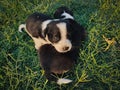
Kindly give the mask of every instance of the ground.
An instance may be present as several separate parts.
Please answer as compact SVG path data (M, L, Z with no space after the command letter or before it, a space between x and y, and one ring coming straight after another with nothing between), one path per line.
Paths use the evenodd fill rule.
M64 90L119 90L120 84L120 1L118 0L1 0L0 3L0 90L59 90L57 89ZM41 69L39 59L38 61L37 53L34 47L34 44L31 38L24 32L22 33L18 32L18 26L26 20L27 16L34 12L39 12L50 15L52 17L55 10L61 6L67 6L72 10L74 14L75 20L86 28L87 36L86 40L83 45L83 49L82 47L79 54L80 56L78 62L72 70L67 74L67 78L74 80L72 83L65 85L59 86L54 83L49 83L46 79L44 75L44 71Z

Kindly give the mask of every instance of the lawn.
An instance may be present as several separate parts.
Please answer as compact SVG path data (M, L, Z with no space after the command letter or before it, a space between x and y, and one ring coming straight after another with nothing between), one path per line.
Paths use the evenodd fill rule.
M59 90L57 89L64 90L120 90L120 0L1 0L0 3L0 90ZM72 70L66 74L66 77L72 79L73 81L72 83L65 85L58 86L56 83L51 83L47 81L44 75L44 71L41 69L39 59L38 61L37 53L34 47L34 44L31 38L24 32L22 33L18 32L18 26L22 23L24 23L27 17L34 12L39 12L50 15L52 17L55 10L61 6L67 6L72 10L74 14L75 20L86 28L87 36L86 40L83 45L83 49L82 47L79 54L80 56L78 62Z

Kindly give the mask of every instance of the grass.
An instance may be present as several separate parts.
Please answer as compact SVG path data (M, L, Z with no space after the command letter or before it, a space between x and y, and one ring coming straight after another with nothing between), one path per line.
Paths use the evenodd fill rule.
M56 90L60 89L61 90L119 90L120 84L120 1L118 0L25 0L1 0L0 3L0 90ZM41 69L39 59L38 61L37 53L34 47L34 44L30 37L25 33L18 33L18 26L25 21L28 15L34 12L41 12L49 15L53 17L53 14L57 7L63 6L61 5L68 6L74 13L75 20L85 27L87 32L87 40L85 41L83 49L80 50L80 57L77 65L75 65L74 69L67 73L67 77L68 77L74 81L71 84L59 86L54 83L49 83L44 76L44 71ZM110 38L112 40L106 40Z

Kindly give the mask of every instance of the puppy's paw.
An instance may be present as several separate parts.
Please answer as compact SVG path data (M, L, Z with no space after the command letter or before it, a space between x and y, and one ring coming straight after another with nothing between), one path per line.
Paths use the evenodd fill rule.
M71 82L72 82L72 80L63 78L59 78L61 79L58 79L57 83L58 85L67 84Z

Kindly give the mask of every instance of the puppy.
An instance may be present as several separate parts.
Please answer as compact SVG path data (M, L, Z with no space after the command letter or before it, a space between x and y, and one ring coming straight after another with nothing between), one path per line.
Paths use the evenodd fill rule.
M53 81L58 82L56 83L60 85L62 84L66 84L72 82L72 80L64 78L58 78L57 79L56 74L59 75L65 73L71 69L75 63L76 61L79 57L79 50L81 46L83 40L84 42L85 38L85 31L83 27L75 21L72 13L67 7L61 7L57 9L54 15L55 19L59 19L59 23L63 22L66 23L66 31L67 35L66 33L65 35L72 45L71 44L71 49L68 51L63 53L59 52L55 49L54 45L50 44L46 44L42 46L41 47L38 51L38 52L40 59L41 65L45 71L45 74L47 78L49 81ZM61 33L61 36L65 34L63 33ZM63 27L62 25L61 27Z
M66 52L70 50L72 45L70 40L68 39L67 38L67 25L65 20L52 19L49 17L40 13L34 13L28 17L25 24L21 24L19 27L19 31L21 32L22 28L25 28L26 31L33 40L35 44L35 48L38 49L43 45L46 44L51 44L55 47L58 52L62 52L62 53Z
M55 75L58 74L62 74L70 70L79 56L79 49L81 44L85 37L85 32L83 27L76 22L71 14L72 13L67 12L65 8L60 9L60 10L64 12L61 13L57 13L58 10L59 12L59 7L54 15L56 19L53 19L43 14L39 13L35 13L31 15L27 18L26 23L19 26L19 30L20 32L22 28L24 28L28 34L33 40L35 44L35 48L37 49L39 57L40 57L40 62L42 67L45 71L45 74L48 80L57 82L57 84L62 85L60 84L70 83L72 80L67 79L63 78L56 78Z

